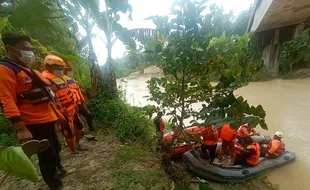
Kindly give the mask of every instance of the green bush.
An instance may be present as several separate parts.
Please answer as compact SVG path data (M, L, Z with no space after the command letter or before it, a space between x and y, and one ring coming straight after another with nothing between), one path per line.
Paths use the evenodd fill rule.
M292 70L295 64L300 63L305 63L309 61L310 61L310 53L309 55L310 49L310 29L306 29L301 35L294 39L290 41L284 43L282 49L280 59L280 68L279 68L281 73L287 73Z
M3 114L0 113L0 146L9 146L17 144L17 140L15 131L10 122L5 118Z
M121 141L132 140L150 140L155 128L154 129L153 123L143 112L140 108L135 107L131 106L123 101L119 99L113 100L106 100L104 94L99 94L87 103L89 108L93 114L94 119L101 123L102 127L111 128L115 131L116 135Z

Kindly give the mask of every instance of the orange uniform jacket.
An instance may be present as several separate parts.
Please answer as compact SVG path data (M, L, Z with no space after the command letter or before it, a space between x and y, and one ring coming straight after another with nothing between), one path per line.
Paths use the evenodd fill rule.
M67 81L68 85L74 94L76 99L76 104L79 105L83 104L85 103L85 99L78 85L75 80L65 75L64 76L63 78Z
M251 132L255 134L256 133L257 133L255 129L254 128L250 131L248 128L248 127L245 126L241 126L241 128L240 126L237 132L237 136L242 138L249 137Z
M282 141L278 140L275 140L275 139L271 141L268 146L268 152L269 154L273 154L277 156L279 156L283 153L285 149L285 145Z
M250 156L246 157L246 162L251 165L254 166L258 165L259 164L260 150L260 145L257 143L253 143L253 144L248 146L247 149L253 149L251 150L255 152L254 153L249 155Z
M17 122L22 121L26 124L40 124L55 121L58 119L52 109L46 101L46 103L42 103L38 105L33 105L29 103L19 103L17 99L18 95L26 92L33 88L33 84L31 79L26 73L16 66L10 63L0 60L0 71L1 75L0 80L0 101L2 105L5 116L12 122Z
M202 132L203 141L202 144L207 145L213 145L217 144L219 139L218 136L218 129L216 128L212 125L213 126L209 126L205 128Z

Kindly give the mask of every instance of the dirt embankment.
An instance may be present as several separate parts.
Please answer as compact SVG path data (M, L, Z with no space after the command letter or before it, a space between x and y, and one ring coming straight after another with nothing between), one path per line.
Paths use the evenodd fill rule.
M135 189L169 189L172 183L166 174L161 170L159 157L154 153L144 150L144 147L136 145L126 145L119 142L118 140L111 136L106 136L102 134L96 134L98 142L90 142L82 141L91 148L89 149L84 156L71 156L68 149L64 149L62 152L62 158L63 164L67 170L76 169L76 172L66 176L63 180L64 186L63 190L95 190L102 189L106 190ZM48 190L43 181L38 183L34 183L24 180L9 177L1 188L1 190ZM37 167L37 161L35 160L35 164Z
M283 79L301 79L310 78L310 68L304 68L306 69L301 69L290 73L285 75L284 77L283 75Z
M170 190L174 188L174 184L169 176L165 173L161 167L161 154L156 152L154 147L147 147L142 144L121 144L115 137L98 132L100 133L95 134L98 140L97 142L92 142L82 141L90 148L85 155L79 157L70 155L68 149L63 149L62 154L63 165L69 170L76 169L76 172L69 175L63 179L64 185L64 190L139 190ZM277 187L268 182L266 177L261 177L244 183L232 184L222 184L210 183L212 188L218 190L273 190ZM48 190L43 181L38 183L34 183L24 180L13 178L8 178L1 190ZM186 171L185 166L180 159L174 162L176 162L182 170ZM190 188L194 190L199 189L197 183L192 183ZM197 181L197 177L185 172L192 180ZM35 160L35 164L37 167L37 161Z

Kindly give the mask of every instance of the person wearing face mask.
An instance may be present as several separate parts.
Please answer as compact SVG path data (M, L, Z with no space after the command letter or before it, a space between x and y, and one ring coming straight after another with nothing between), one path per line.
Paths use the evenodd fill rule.
M33 139L41 140L46 139L50 141L50 147L45 151L38 154L39 165L43 179L50 189L58 189L62 187L62 182L57 174L57 165L62 167L60 163L60 158L59 154L61 147L57 137L55 127L57 120L62 119L57 117L63 116L53 109L53 103L54 96L47 91L47 87L51 85L49 81L45 79L38 71L32 70L28 67L32 65L35 59L30 37L16 33L6 32L2 34L2 39L6 52L6 58L0 60L0 71L1 75L0 80L0 102L3 112L7 119L11 121L12 125L17 129L17 136L20 143ZM62 168L63 172L66 171Z
M79 154L78 150L86 150L87 148L80 146L79 141L82 136L83 132L83 125L76 125L76 102L75 104L76 98L74 93L73 93L65 79L63 79L63 70L65 66L65 62L59 57L54 55L47 55L44 60L44 64L46 71L41 74L52 83L52 88L56 95L56 97L59 102L58 110L66 117L67 123L64 125L59 126L59 127L72 154Z
M65 60L66 66L64 70L64 78L67 82L69 86L75 94L76 96L76 103L78 106L78 113L82 115L86 118L88 126L90 131L92 131L94 130L93 125L92 116L90 112L86 107L84 104L85 103L85 99L77 83L73 78L72 64Z

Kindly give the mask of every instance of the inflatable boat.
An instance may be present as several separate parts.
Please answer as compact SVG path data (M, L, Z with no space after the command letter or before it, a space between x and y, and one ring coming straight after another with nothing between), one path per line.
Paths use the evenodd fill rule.
M197 148L198 148L202 145L199 143L192 142L191 144L187 144L183 142L180 142L176 141L173 146L172 150L170 154L173 157L180 157L186 152L192 149L192 147ZM186 128L185 131L188 135L190 137L200 137L202 136L201 133L205 128L205 127L194 126L192 127ZM267 143L271 140L270 137L262 135L256 135L251 137L255 143L256 142L260 144L269 144ZM164 135L163 139L165 143L170 142L171 142L173 138L174 133L173 131ZM183 135L180 135L176 138L183 138ZM222 143L217 144L220 146L221 144Z
M247 166L236 165L228 167L218 166L219 165L210 164L209 161L200 157L201 153L200 148L195 150L190 150L183 154L182 158L188 169L193 173L202 178L216 182L221 183L226 183L242 181L250 179L270 171L271 170L282 166L291 162L295 160L296 154L291 152L285 151L282 155L275 159L261 158L259 165L251 167Z

